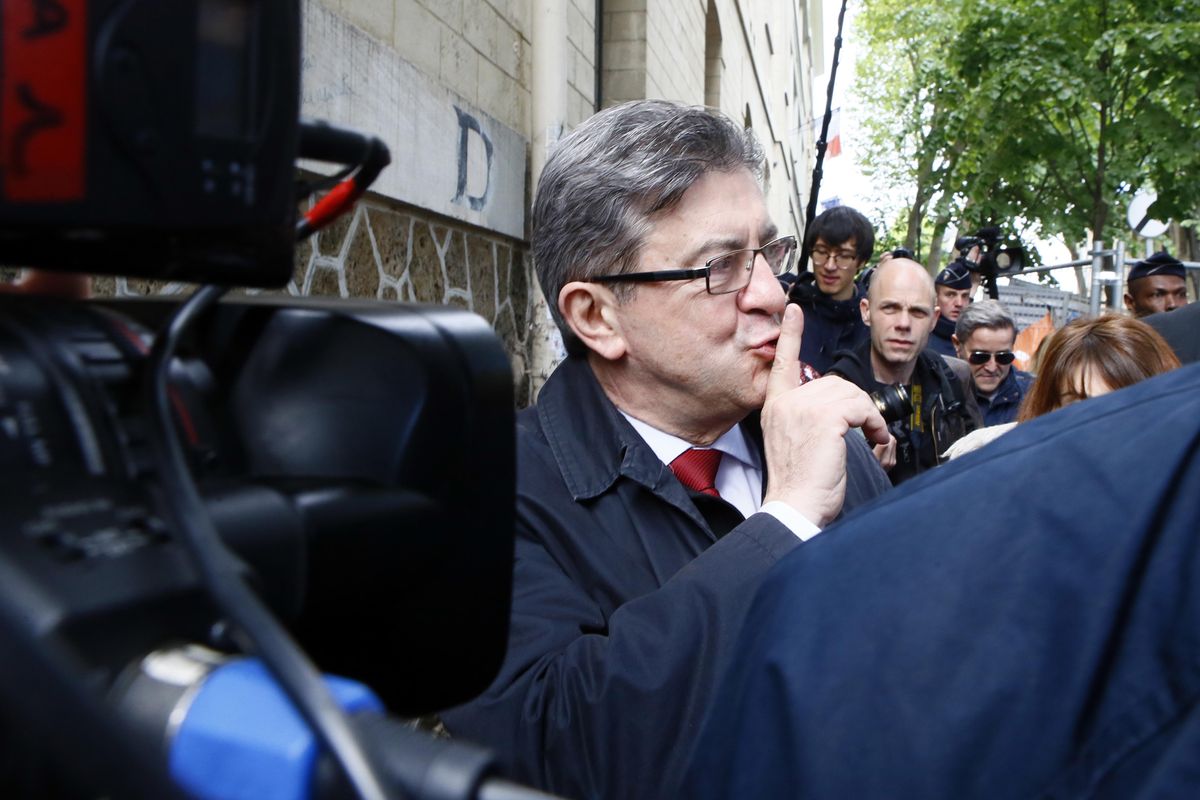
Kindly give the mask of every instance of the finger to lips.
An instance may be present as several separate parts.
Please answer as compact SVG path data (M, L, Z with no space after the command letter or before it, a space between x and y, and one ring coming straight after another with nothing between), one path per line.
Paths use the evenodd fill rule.
M790 302L786 307L782 318L779 337L776 344L776 354L768 380L767 396L771 397L794 388L800 383L800 367L799 356L803 326L803 316L799 307Z

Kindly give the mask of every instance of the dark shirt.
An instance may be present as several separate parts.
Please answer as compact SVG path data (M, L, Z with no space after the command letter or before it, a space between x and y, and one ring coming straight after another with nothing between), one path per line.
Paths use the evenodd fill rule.
M811 365L820 373L825 374L833 364L839 351L855 348L863 342L869 340L869 329L862 320L860 301L865 295L856 285L854 297L843 301L834 300L819 290L814 281L814 274L806 271L800 274L790 288L789 298L801 307L805 317L800 356L801 360Z
M952 356L958 356L951 337L954 333L956 328L956 322L944 317L938 317L926 347L941 355Z
M509 777L577 798L662 798L678 796L678 780L720 672L733 658L737 627L761 578L776 561L802 542L771 515L758 512L718 538L688 492L606 397L584 358L567 358L544 385L537 405L518 417L517 520L513 602L507 655L497 679L480 698L442 715L450 733L495 749ZM854 431L846 436L848 463L846 509L861 505L890 488L864 439ZM761 434L754 416L742 424L748 440L761 451Z
M1199 365L1175 371L1021 424L983 450L906 484L862 513L851 516L781 562L763 586L745 623L738 657L714 703L681 797L709 800L740 798L894 798L898 800L1045 798L1192 798L1200 780L1200 475ZM981 492L990 492L989 513L980 513Z
M1020 405L1029 389L1034 376L1012 367L993 395L989 398L975 390L975 398L982 415L984 426L990 426L1008 423L1016 420Z
M1168 312L1162 312L1143 317L1142 321L1150 325L1158 331L1173 349L1182 363L1190 363L1200 360L1200 300Z
M914 407L914 414L889 424L889 431L897 438L896 464L889 472L889 477L895 486L940 463L940 455L955 441L970 431L984 425L973 394L965 389L970 380L969 367L959 359L946 359L927 348L919 355L913 371L912 382L906 387ZM875 380L870 360L871 343L868 341L854 350L843 353L829 372L851 381L868 393L879 392L885 385Z

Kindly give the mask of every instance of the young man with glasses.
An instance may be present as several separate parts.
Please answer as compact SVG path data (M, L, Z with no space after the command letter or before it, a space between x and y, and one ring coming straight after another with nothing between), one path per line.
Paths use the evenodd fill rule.
M865 393L837 378L802 381L799 357L803 315L786 304L777 276L793 262L796 241L775 228L759 184L763 153L750 134L716 112L659 101L642 101L609 108L586 121L557 145L540 179L533 212L533 250L538 276L569 353L518 420L517 519L513 599L507 656L495 683L477 700L441 715L452 734L493 747L511 777L570 797L678 797L677 783L718 674L732 659L736 631L758 581L774 563L846 509L871 500L889 486L863 437L848 428L862 426L873 441L887 441L884 422Z
M856 275L870 257L874 247L874 234L870 222L863 214L847 206L836 206L816 216L806 235L813 271L801 271L789 290L790 300L798 304L804 312L805 324L800 359L822 373L829 369L840 351L855 348L870 337L859 310L860 301L864 295L855 282Z
M983 300L971 304L960 314L953 339L959 357L968 362L972 375L973 391L986 427L1015 421L1021 403L1033 379L1031 374L1012 368L1015 357L1013 350L1016 335L1015 320L997 300Z

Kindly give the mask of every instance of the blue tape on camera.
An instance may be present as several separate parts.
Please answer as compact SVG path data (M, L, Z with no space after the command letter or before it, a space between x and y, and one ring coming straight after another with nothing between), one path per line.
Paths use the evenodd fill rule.
M188 709L170 748L170 771L173 778L193 796L213 800L301 800L309 796L313 772L320 749L318 740L265 666L259 660L243 659L223 664L206 678ZM384 710L379 698L362 683L327 675L324 679L336 701L348 712Z

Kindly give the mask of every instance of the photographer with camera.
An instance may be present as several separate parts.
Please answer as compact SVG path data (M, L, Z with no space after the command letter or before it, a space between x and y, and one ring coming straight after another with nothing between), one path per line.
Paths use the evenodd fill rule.
M826 372L836 359L836 354L865 342L869 336L858 309L865 292L855 283L855 276L870 257L874 246L874 233L868 218L849 206L834 206L816 217L805 235L807 250L811 255L812 271L802 270L789 288L789 298L803 310L805 322L800 358L821 373Z
M960 359L941 356L926 346L938 316L933 280L923 266L909 259L892 258L877 269L861 306L862 317L870 330L870 340L854 350L844 353L829 372L850 380L865 391L888 397L890 386L902 385L911 401L911 413L891 415L889 430L895 439L894 464L889 471L890 480L896 485L940 463L939 454L968 432L982 426L982 419L970 387L970 370ZM882 461L891 459L890 447L876 447L876 454Z
M777 278L794 259L795 240L776 231L759 184L763 154L751 134L717 112L660 101L641 101L608 108L576 127L552 152L536 190L532 244L539 279L569 351L517 425L517 536L508 652L499 676L481 697L441 715L450 733L493 746L514 777L572 797L677 798L678 780L718 676L736 655L731 645L759 579L773 564L840 514L887 491L888 481L855 426L876 442L886 441L885 424L866 395L846 381L830 377L803 383L799 355L803 318L787 301Z

